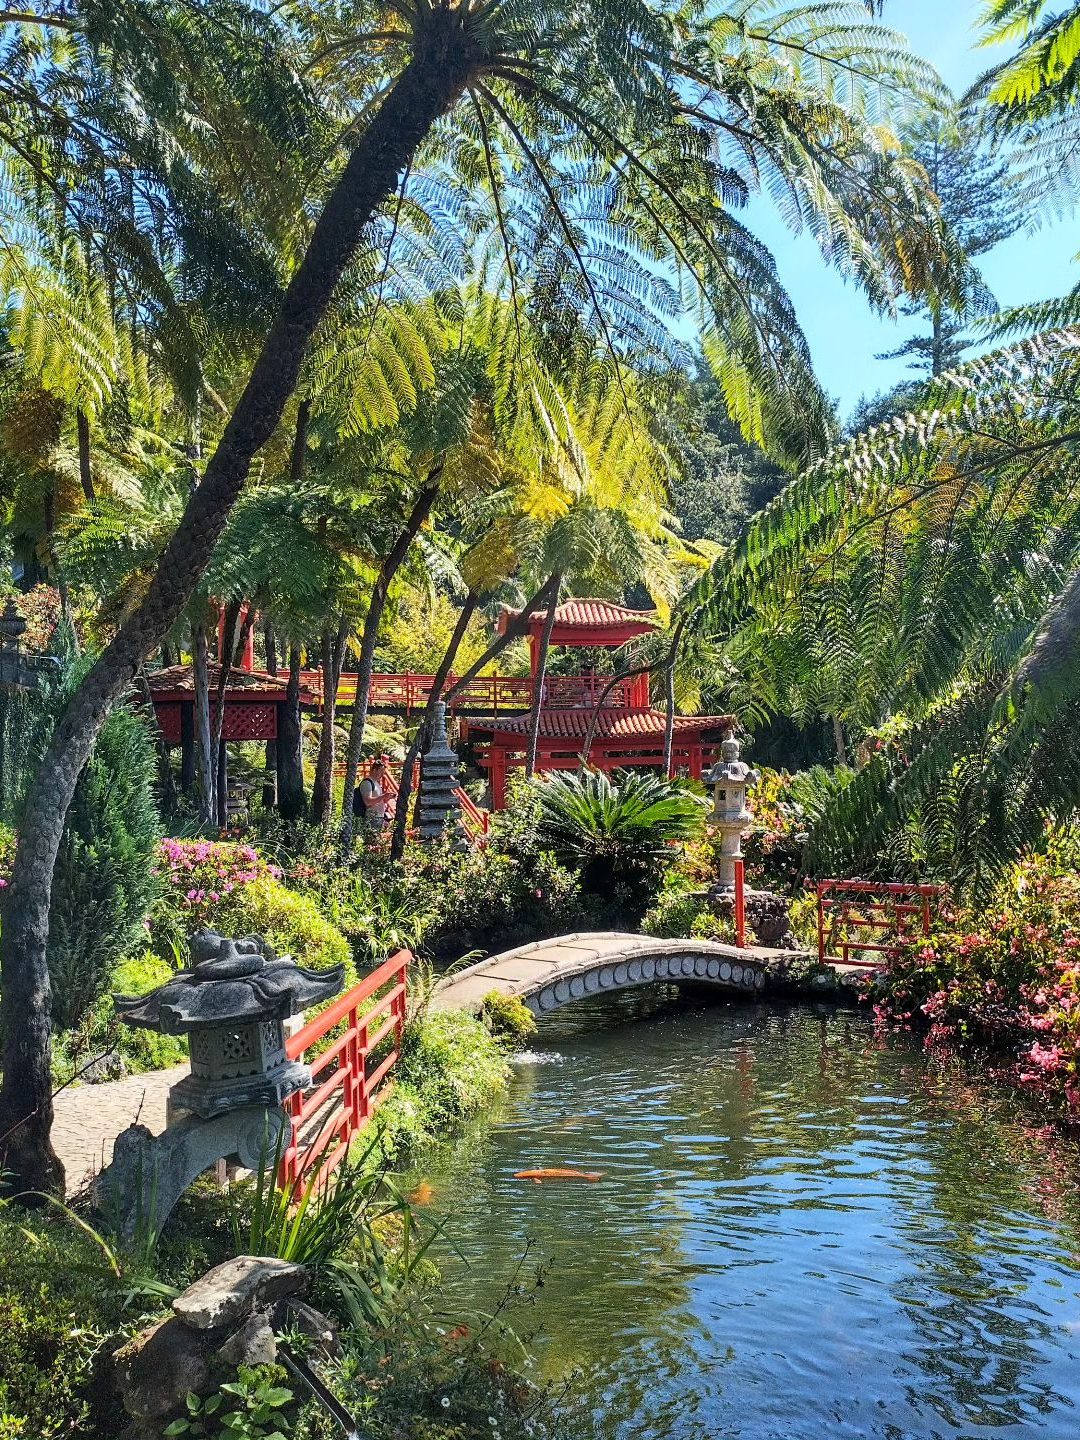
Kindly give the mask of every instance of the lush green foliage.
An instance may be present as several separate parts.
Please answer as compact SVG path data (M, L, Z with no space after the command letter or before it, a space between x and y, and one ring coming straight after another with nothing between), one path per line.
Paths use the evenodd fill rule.
M68 814L55 873L50 914L49 967L53 983L53 1016L59 1030L76 1027L104 993L118 959L145 938L145 921L160 888L152 861L160 830L154 795L155 757L145 721L122 709L109 716L95 747L93 757L80 779Z
M445 1139L466 1122L484 1111L503 1087L509 1074L503 1049L484 1024L462 1012L421 1011L408 1025L393 1091L379 1111L379 1126L388 1151L396 1157L413 1155Z
M173 956L178 963L185 961L188 937L201 926L211 926L231 935L260 934L278 951L291 954L303 965L319 969L342 963L349 972L353 961L347 939L321 912L312 898L285 887L278 868L264 861L252 846L233 842L166 840L161 843L157 864L165 890L151 917L151 935L160 953Z
M700 835L706 818L704 800L683 785L647 772L625 772L614 780L603 772L590 771L581 776L556 774L537 783L540 839L579 870L586 892L612 897L618 888L655 884L668 847Z
M286 1372L276 1367L254 1367L240 1366L235 1381L223 1383L220 1388L204 1398L192 1394L188 1396L187 1414L166 1425L163 1433L167 1437L189 1436L191 1440L285 1440L293 1428L287 1410L294 1400L294 1391L279 1382Z
M522 1043L536 1033L537 1025L535 1017L530 1009L520 998L507 996L494 989L484 999L481 1011L481 1019L495 1037L513 1043Z

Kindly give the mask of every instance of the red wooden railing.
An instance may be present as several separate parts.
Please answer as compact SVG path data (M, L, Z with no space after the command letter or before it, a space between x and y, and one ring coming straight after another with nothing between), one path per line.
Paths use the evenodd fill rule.
M532 677L479 676L467 683L449 702L450 712L461 709L480 710L487 714L518 713L530 709L533 693ZM368 703L374 708L393 709L407 716L427 706L434 682L434 676L415 674L377 674L372 677ZM544 688L544 704L549 708L571 708L595 704L609 677L589 673L576 676L548 676ZM626 708L643 704L637 677L621 680L611 689L605 701L605 707ZM352 707L356 701L357 677L355 673L342 673L336 698L339 706ZM317 704L322 704L322 671L303 671L301 675L301 688L311 692ZM448 690L457 678L451 674L444 688Z
M734 918L736 946L741 949L746 947L745 873L744 859L735 860Z
M309 1092L292 1096L285 1105L291 1128L279 1165L278 1185L294 1188L314 1171L324 1179L347 1154L349 1141L370 1118L389 1090L389 1077L400 1054L407 1009L407 977L412 955L400 950L286 1041L286 1054L296 1061L344 1022L345 1030L323 1051L309 1061L314 1079Z
M892 958L916 937L929 935L937 903L946 891L943 886L828 879L817 882L818 942L819 960L823 962L831 955L850 965L874 966L881 963L880 958L862 958L864 953L874 957Z

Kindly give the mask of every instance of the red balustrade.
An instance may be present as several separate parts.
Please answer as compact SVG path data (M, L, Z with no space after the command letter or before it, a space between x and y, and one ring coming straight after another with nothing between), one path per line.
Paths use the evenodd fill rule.
M287 1057L297 1061L344 1023L344 1029L327 1048L308 1061L314 1079L309 1092L292 1096L284 1105L291 1129L279 1165L278 1185L294 1189L315 1171L322 1182L346 1155L351 1138L367 1123L389 1091L391 1073L400 1055L407 1010L407 977L412 954L400 950L286 1041Z
M494 675L474 677L449 702L450 711L466 709L493 715L523 712L531 707L533 692L532 677L512 677ZM434 684L433 675L407 674L377 674L372 676L368 702L373 708L399 711L407 716L426 707ZM548 676L544 688L544 704L549 708L575 708L596 703L609 677L589 673L575 676ZM609 691L604 707L633 708L648 704L647 691L643 700L638 676L621 680ZM357 689L356 673L343 673L339 681L337 704L346 708L355 705ZM312 693L320 705L323 698L321 671L306 671L301 674L301 687ZM445 689L450 689L457 680L452 674L447 680Z
M915 938L929 936L937 903L946 892L943 886L829 879L817 882L818 940L819 961L824 962L829 955L838 958L845 964L870 967L881 964L881 957L892 958Z

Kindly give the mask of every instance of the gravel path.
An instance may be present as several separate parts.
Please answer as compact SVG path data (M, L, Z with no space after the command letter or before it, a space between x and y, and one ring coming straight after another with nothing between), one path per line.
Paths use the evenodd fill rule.
M156 1134L165 1128L168 1089L187 1071L187 1065L158 1072L129 1076L117 1081L74 1086L56 1096L52 1142L65 1167L67 1191L69 1195L82 1188L85 1182L111 1160L115 1137L136 1120Z

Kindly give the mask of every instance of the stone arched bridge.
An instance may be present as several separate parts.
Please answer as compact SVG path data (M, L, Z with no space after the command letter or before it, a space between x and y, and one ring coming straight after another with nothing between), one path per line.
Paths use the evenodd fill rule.
M491 991L521 999L538 1016L587 996L656 983L691 983L745 996L763 992L772 974L784 972L794 953L757 947L739 948L709 941L688 939L660 939L618 932L572 934L534 943L498 954L442 979L430 999L433 1008L478 1011Z

